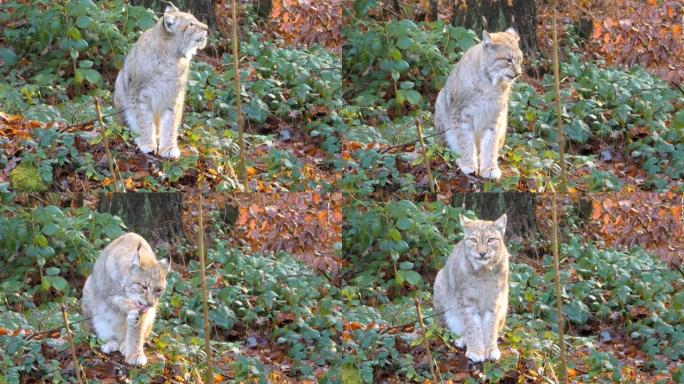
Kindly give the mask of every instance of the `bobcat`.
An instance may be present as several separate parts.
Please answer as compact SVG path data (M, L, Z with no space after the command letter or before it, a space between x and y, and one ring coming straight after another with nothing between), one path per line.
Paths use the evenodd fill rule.
M486 179L498 179L502 175L497 163L499 151L504 145L507 122L508 100L512 83L521 73L522 53L518 46L519 37L514 29L510 28L504 32L490 34L483 30L482 42L468 49L452 71L448 78L445 86L438 95L435 105L434 125L450 149L460 155L457 163L462 172L466 174L474 173Z
M166 276L171 267L166 259L157 261L152 249L145 239L134 233L128 233L116 239L103 249L94 266L93 273L86 279L81 304L82 312L87 317L91 317L92 326L97 336L105 341L102 350L106 354L119 350L124 356L127 363L133 365L146 365L147 359L143 350L143 345L152 328L159 299L166 287Z
M501 354L497 346L498 333L504 327L508 303L508 264L509 254L504 244L503 239L507 218L505 214L495 221L472 220L462 217L465 238L457 244L442 269L438 272L434 285L434 308L437 313L444 312L443 321L451 331L461 336L455 344L460 348L467 347L466 355L472 362L481 362L486 359L498 360Z
M114 103L116 107L124 109L125 119L131 130L139 134L135 141L142 152L147 153L158 151L159 155L166 158L180 158L180 151L177 143L178 129L181 122L190 60L197 50L205 47L207 42L207 26L188 13L181 12L170 3L166 8L163 16L154 26L143 33L133 47L126 58L122 69L118 74L115 85Z

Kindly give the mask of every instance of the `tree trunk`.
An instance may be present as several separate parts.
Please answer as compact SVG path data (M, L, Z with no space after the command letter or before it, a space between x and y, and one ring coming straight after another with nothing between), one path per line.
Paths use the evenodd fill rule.
M430 21L434 21L438 20L438 0L431 0L429 1L430 7Z
M503 193L458 193L453 195L452 206L461 207L473 211L481 220L495 220L505 213L507 214L506 237L509 238L513 237L528 238L534 237L538 233L538 229L535 212L536 212L536 195L531 193L509 192Z
M184 237L182 222L182 194L178 193L100 193L97 211L106 212L119 217L126 225L128 230L139 234L151 243L162 242L172 243Z
M215 0L186 0L185 2L188 6L189 12L193 14L197 19L207 24L211 31L217 31L217 26L215 10Z
M255 7L257 15L262 21L267 22L269 21L270 16L272 8L272 0L255 0Z
M520 44L521 48L526 54L534 57L538 56L538 47L536 37L536 9L534 0L454 0L452 24L472 29L479 33L484 29L490 32L500 32L512 27L516 29L521 39Z

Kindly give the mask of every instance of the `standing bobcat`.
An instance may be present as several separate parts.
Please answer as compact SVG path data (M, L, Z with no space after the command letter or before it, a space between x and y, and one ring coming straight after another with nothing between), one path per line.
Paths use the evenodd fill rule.
M157 262L152 249L145 239L134 233L128 233L111 242L101 253L96 262L92 274L86 279L81 305L84 316L91 317L92 325L97 336L105 341L101 351L108 353L118 350L123 354L128 364L143 365L148 361L143 350L143 345L152 328L159 299L166 287L166 276L170 266L166 259Z
M437 313L444 312L443 320L449 329L460 336L456 344L460 349L467 345L466 357L475 362L481 362L486 359L498 360L501 354L497 346L498 333L504 326L508 303L508 264L509 254L503 241L507 217L504 213L497 221L472 220L462 217L465 238L457 244L442 269L438 272L434 285L434 308Z
M168 158L177 158L181 155L177 143L178 129L181 122L190 60L197 50L204 48L207 42L207 26L188 13L181 12L171 4L166 7L163 17L154 26L143 33L130 51L116 80L114 99L115 107L124 109L125 120L132 131L139 133L136 143L142 152L147 153L157 151L160 156Z
M456 162L464 174L475 174L488 179L497 179L501 177L501 172L497 164L498 153L504 144L507 122L508 100L512 83L521 73L522 53L518 46L519 37L514 29L510 28L504 32L490 34L483 30L482 42L468 49L449 76L445 85L436 98L434 123L436 130L441 133L449 148L461 156Z

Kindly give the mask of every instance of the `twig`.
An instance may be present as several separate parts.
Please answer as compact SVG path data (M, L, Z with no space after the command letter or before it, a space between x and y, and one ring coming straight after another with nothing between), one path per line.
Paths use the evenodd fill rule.
M402 148L408 147L415 144L419 139L416 138L408 142L401 144L393 145L385 148L380 151L381 155L393 149ZM424 139L434 137L444 132L445 131L438 131L430 135L423 136Z
M62 315L65 326L66 331L67 339L70 345L74 367L76 373L77 379L79 384L83 384L84 382L81 373L82 369L78 359L76 350L69 325L66 309L66 306L62 303L61 305Z
M432 356L425 326L423 322L422 313L420 303L418 298L415 298L415 303L417 311L418 319L422 331L424 344L426 349L428 360L429 358L429 365L432 377L434 382L437 382L437 378L436 371L438 369L434 360Z
M557 196L555 191L553 191L552 200L552 241L554 264L554 268L556 284L557 318L560 350L561 376L562 383L566 384L568 383L566 355L564 340L564 329L562 307L561 284L560 279L559 254L558 231L557 206Z
M554 0L553 6L554 10L553 17L553 55L554 81L556 97L557 130L559 151L559 157L561 172L561 176L559 190L561 193L565 193L567 188L567 176L564 158L565 150L564 146L563 125L561 106L560 83L558 48L557 23L557 0Z
M84 126L95 123L99 119L92 119L87 121L79 123L68 125L57 130L59 133L63 133L70 130L70 129ZM104 117L102 118L112 116L123 113L126 109L122 109L106 115L101 116Z
M36 332L31 334L26 337L26 341L37 337L42 335L49 334L59 331L64 328L64 326L60 326L60 327L53 328L45 331ZM80 320L69 323L69 325L72 325L90 320L93 316L91 316Z
M239 53L237 31L237 16L236 9L237 7L236 0L232 0L232 46L234 74L234 80L236 99L237 129L238 127L238 143L240 151L239 157L240 159L240 172L242 177L243 191L248 193L248 175L247 175L244 145L244 138L243 117L241 111L241 96L240 75L238 62Z
M208 314L208 291L206 283L205 262L204 233L203 210L203 196L201 190L198 189L199 195L199 230L198 237L201 281L201 286L203 297L203 308L204 328L205 350L207 357L207 365L205 377L205 383L213 383L213 363L212 358L210 330Z
M404 328L415 324L415 320L412 321L407 323L389 327L385 329L378 333L381 335L388 332L398 329L402 329ZM446 311L447 310L428 316L422 318L425 319L436 317L441 315L445 313Z
M578 2L574 1L576 2L573 2L575 6L593 19L593 21L598 22L599 22L598 18L592 13L587 9L578 4Z
M423 150L423 154L424 160L426 164L427 173L429 180L429 188L431 193L435 193L435 184L432 173L431 168L430 160L428 156L428 149L425 145L423 138L422 131L419 120L416 118L415 122L416 124L416 130L420 144L422 145Z
M119 192L119 188L116 174L114 170L114 163L112 155L110 149L109 145L109 141L106 132L106 127L103 121L98 98L96 96L95 101L95 106L98 119L102 132L103 142L105 149L107 157L109 170L114 183L114 188L115 192Z

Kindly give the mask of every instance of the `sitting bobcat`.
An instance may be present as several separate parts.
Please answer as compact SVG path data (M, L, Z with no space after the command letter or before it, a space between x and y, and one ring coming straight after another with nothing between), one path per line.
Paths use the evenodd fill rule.
M177 158L181 155L177 142L178 130L182 117L190 60L197 50L206 47L208 26L200 22L192 14L181 12L171 4L166 7L163 17L154 26L143 33L133 47L126 58L122 69L118 74L115 85L114 103L116 107L124 110L125 119L131 130L137 133L136 143L142 152L148 153L157 151L160 156L167 158Z
M452 71L448 78L445 86L438 95L435 105L434 125L450 149L460 155L457 163L462 172L466 174L474 173L487 179L498 179L502 175L497 163L499 151L504 145L507 123L508 100L512 83L521 73L522 53L518 46L519 37L514 29L510 28L504 32L490 34L483 30L482 42L468 49Z
M466 357L475 362L481 362L486 359L498 360L501 354L497 346L497 337L505 322L508 303L508 266L509 254L504 244L503 239L507 218L505 214L495 221L472 220L462 217L464 235L464 239L457 244L442 269L438 272L434 285L434 308L437 313L443 312L443 321L451 331L461 336L455 344L460 348L467 347Z
M166 287L166 276L171 267L166 259L157 261L152 249L145 239L134 233L128 233L111 242L101 253L96 262L92 273L85 282L81 304L83 314L87 317L92 317L90 321L97 336L105 342L101 349L105 354L118 350L123 354L127 363L133 365L144 365L148 361L143 350L143 345L152 328L159 299Z

